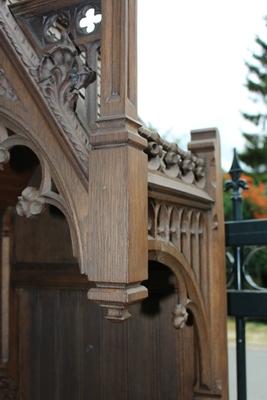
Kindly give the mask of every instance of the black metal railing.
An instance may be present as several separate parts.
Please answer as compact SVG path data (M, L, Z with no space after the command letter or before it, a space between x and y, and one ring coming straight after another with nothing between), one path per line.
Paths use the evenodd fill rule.
M225 182L225 190L231 190L233 220L225 223L226 239L226 246L233 250L226 252L227 261L229 269L228 274L227 296L228 300L228 315L235 317L236 327L236 353L237 375L237 400L247 400L246 354L246 318L267 318L267 289L261 286L253 278L247 267L249 263L258 251L261 251L263 245L267 245L267 219L257 220L243 220L242 203L242 191L247 189L246 182L241 179L242 171L237 157L236 150L234 150L234 156L232 165L230 171L231 180Z

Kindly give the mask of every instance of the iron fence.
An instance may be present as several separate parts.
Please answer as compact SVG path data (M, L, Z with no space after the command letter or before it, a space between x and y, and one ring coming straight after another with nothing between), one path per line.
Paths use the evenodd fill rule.
M232 166L229 172L231 179L225 182L225 190L231 190L232 208L232 221L226 222L225 225L226 238L227 278L228 315L235 318L236 332L236 355L237 377L237 400L247 400L246 352L246 320L248 317L257 319L262 318L267 318L267 289L261 286L259 279L255 278L255 270L259 271L259 261L260 257L264 261L264 256L259 257L260 252L265 255L267 267L267 219L257 220L243 220L242 205L242 192L247 189L246 182L240 178L242 173L237 154L235 149Z

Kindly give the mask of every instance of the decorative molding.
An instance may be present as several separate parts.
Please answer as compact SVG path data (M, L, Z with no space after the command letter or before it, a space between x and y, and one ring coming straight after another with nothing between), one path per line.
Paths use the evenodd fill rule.
M188 184L195 184L202 188L205 186L205 163L204 159L198 157L191 152L180 149L176 143L171 143L161 138L159 134L156 131L150 130L142 126L139 130L139 134L148 141L146 152L148 155L148 166L151 171L158 171L172 178L177 178Z
M19 27L17 23L9 9L8 5L6 1L2 1L0 4L0 29L5 35L8 39L10 43L22 62L29 72L32 77L36 76L36 72L39 61L39 57L35 53L33 49L26 39L25 36Z
M18 100L18 97L14 89L6 78L4 69L0 66L0 96L6 97L9 100L14 102Z
M17 385L13 378L4 376L0 376L0 400L17 400L18 398L18 394Z

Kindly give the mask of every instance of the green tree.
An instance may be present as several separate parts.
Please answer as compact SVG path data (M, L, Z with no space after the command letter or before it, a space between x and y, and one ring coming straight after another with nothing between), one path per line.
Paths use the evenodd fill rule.
M239 158L248 168L247 172L252 173L256 182L265 181L267 180L267 102L267 43L260 38L256 37L256 43L258 47L258 51L252 55L252 63L246 63L248 70L248 77L246 83L247 90L253 95L253 101L259 105L263 111L259 111L255 113L243 113L244 118L252 123L255 127L258 133L243 133L245 140L245 147L243 151L239 153Z

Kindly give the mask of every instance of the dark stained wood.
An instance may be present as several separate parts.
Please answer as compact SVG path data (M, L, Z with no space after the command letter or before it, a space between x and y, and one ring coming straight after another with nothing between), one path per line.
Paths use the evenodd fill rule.
M177 333L171 326L170 321L176 295L174 286L167 283L172 274L163 266L155 265L150 268L150 280L146 282L150 291L150 298L142 303L131 307L134 317L123 325L111 324L103 318L103 312L98 306L88 302L86 298L86 290L58 289L39 289L33 288L17 289L19 301L19 319L24 326L20 338L20 355L24 371L21 375L21 388L28 388L27 399L43 400L48 398L65 399L85 399L90 393L93 399L148 399L165 399L174 400L178 398L178 388L181 383L181 374L186 374L192 378L193 368L184 368L179 371L179 362L180 358ZM194 345L190 335L185 348L189 349ZM25 317L25 304L29 316Z

